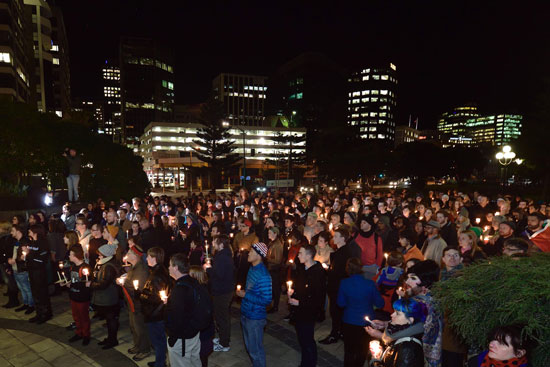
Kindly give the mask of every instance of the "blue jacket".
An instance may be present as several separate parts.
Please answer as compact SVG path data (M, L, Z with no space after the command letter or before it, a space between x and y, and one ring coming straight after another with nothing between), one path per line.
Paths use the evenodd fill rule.
M233 260L230 248L225 248L217 253L216 252L212 259L212 267L206 269L210 280L211 292L213 296L223 295L234 292L234 283L233 279L234 273L234 267Z
M263 263L259 263L259 264L250 268L248 272L245 289L246 294L241 304L241 314L249 319L256 320L261 320L266 318L266 307L272 302L272 292L271 277L267 269Z
M374 306L381 308L384 306L384 301L372 280L364 278L362 274L357 274L341 281L338 293L337 304L344 309L343 322L354 325L363 326L367 325L365 318L367 315L372 320L374 317Z

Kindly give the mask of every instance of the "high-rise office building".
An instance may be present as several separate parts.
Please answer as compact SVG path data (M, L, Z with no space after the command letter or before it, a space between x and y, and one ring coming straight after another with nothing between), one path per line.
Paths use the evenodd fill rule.
M395 116L397 104L396 99L397 79L396 66L391 63L387 66L381 67L372 67L353 72L348 79L348 110L347 119L348 125L356 128L360 137L364 139L384 141L393 145L395 137Z
M32 35L30 31L31 27L31 13L26 11L23 0L0 0L0 95L8 98L14 101L30 103L33 99L31 79L34 73L33 66Z
M52 85L47 87L53 89L53 100L51 105L47 105L46 109L51 112L55 112L57 115L62 116L70 110L71 106L70 71L69 49L62 12L57 6L51 6L52 14L51 22L52 26L52 43L50 51L52 55Z
M480 116L476 104L470 103L465 105L453 108L452 111L445 112L440 116L437 127L439 132L456 136L464 136L467 132L466 122L471 119L476 118Z
M137 151L139 143L139 138L148 124L153 121L171 121L173 116L174 96L174 58L169 50L160 46L153 39L123 37L120 42L119 56L120 78L121 110L122 142Z
M438 131L461 141L470 141L470 144L475 145L484 144L484 143L498 146L508 144L521 136L522 119L522 115L512 114L486 115L481 115L478 111L476 106L472 105L455 107L452 111L443 113L440 118L438 124Z
M98 133L112 136L113 141L120 143L122 134L121 117L121 94L120 81L121 77L120 68L107 60L102 68L103 91L103 103L104 111L103 120L98 125Z
M224 104L226 119L232 125L257 126L262 126L265 118L264 111L267 88L265 84L267 78L263 76L259 76L221 73L212 81L212 89L214 98L220 101Z

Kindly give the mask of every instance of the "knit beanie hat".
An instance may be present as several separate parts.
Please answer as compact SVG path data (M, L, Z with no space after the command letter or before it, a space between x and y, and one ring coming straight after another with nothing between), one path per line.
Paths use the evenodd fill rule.
M102 246L101 246L98 251L104 256L107 257L114 256L116 252L116 247L112 245L106 244Z
M357 219L357 214L355 212L349 211L345 213L348 214L352 220L353 223L355 223Z
M268 249L266 245L262 242L257 242L252 245L252 248L263 258L265 258L267 255Z
M280 233L279 228L277 227L272 227L268 229L270 230L268 231L271 231L277 235L281 234Z
M439 280L440 273L440 269L436 262L432 260L426 260L418 263L409 269L408 274L415 274L421 281L420 285L429 288L436 282Z

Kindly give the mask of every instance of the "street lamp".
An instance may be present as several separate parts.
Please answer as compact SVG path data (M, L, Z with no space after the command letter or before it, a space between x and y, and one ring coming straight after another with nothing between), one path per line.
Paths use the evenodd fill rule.
M516 153L512 151L512 148L508 145L502 146L502 150L496 153L496 158L502 166L501 169L501 178L502 176L502 169L504 169L504 180L503 184L506 185L507 177L507 167L513 162L515 157L516 157ZM516 159L516 163L519 165L524 161L520 158Z

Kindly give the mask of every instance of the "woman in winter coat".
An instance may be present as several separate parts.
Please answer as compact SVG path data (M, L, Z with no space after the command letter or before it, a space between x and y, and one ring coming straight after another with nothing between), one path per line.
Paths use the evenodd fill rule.
M374 338L381 339L381 343L386 346L385 350L371 346L371 354L373 358L371 365L375 367L424 367L424 356L422 342L422 336L424 329L423 321L424 317L421 304L412 298L401 298L393 303L394 312L391 316L391 320L385 329L383 333L370 326L365 328L368 334Z

